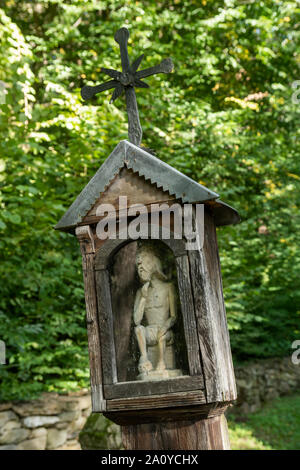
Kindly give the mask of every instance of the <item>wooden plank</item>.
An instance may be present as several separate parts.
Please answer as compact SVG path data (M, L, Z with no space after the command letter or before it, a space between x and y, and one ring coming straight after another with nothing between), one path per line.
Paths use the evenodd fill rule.
M109 274L107 270L101 270L95 272L96 278L96 286L98 310L98 317L102 350L102 359L103 381L104 385L118 382L117 381L117 375L116 364L115 349L113 333L113 321L110 286L109 279Z
M131 397L137 397L142 396L164 394L177 392L181 391L198 390L204 389L204 382L202 376L184 376L165 380L151 381L135 381L122 383L118 383L113 385L106 385L104 389L105 399L113 399Z
M120 171L115 177L103 193L99 197L93 206L86 215L82 221L85 224L94 222L98 220L97 209L101 204L110 204L118 210L119 204L119 196L127 196L127 207L136 204L141 204L148 205L152 203L165 202L174 200L176 198L170 195L168 191L164 191L142 177L135 173L131 170L124 167Z
M161 214L171 212L171 218L170 226L172 231L173 215L169 208L175 203L180 203L174 199L160 200L158 199L154 202L148 203L146 204L138 203L134 205L134 214L138 213L139 206L143 211L145 207L150 221L150 213L158 212ZM127 212L131 206L128 203L120 208L117 201L115 205L115 210L109 211L104 215L100 216L95 214L87 215L84 219L79 225L94 224L105 218L106 220L111 219L122 219L127 216ZM101 199L99 199L97 208L101 204L103 204ZM134 218L134 215L128 217Z
M156 395L146 396L135 398L131 398L117 399L107 400L107 411L130 410L137 410L144 409L174 407L181 406L196 405L201 404L206 402L205 396L203 391L198 390L196 391L189 391L185 392L169 393L165 395Z
M221 394L224 401L235 400L237 396L236 386L232 358L225 306L223 294L223 290L219 254L217 240L216 229L213 217L209 216L206 221L207 231L207 236L205 239L204 247L208 274L211 286L211 295L210 299L215 320L215 343L218 368L221 379Z
M229 403L202 403L199 405L193 405L155 409L144 409L136 411L137 410L109 411L105 412L104 416L119 425L126 425L146 423L164 423L172 421L193 420L213 418L213 417L218 416L224 413L228 407Z
M135 379L138 373L136 363L136 356L138 347L136 341L132 339L133 317L133 308L135 295L139 285L137 280L135 263L137 246L137 242L134 241L124 246L117 252L113 258L113 264L111 268L111 283L112 305L114 324L114 338L115 344L118 382L127 382Z
M199 342L203 367L203 371L205 382L207 392L210 400L217 401L216 379L216 360L215 349L213 343L213 329L211 324L210 307L208 300L209 293L207 293L208 286L206 280L205 266L201 253L192 250L189 254L189 259L194 302L197 322L197 330L199 337Z
M86 314L87 331L90 368L90 377L92 401L92 410L95 412L105 411L106 405L103 394L102 364L100 338L97 311L97 303L95 282L94 269L94 254L95 248L92 231L89 226L76 228L76 235L79 241L82 255L83 276L85 292Z
M189 251L190 274L192 282L193 294L199 339L207 397L208 402L221 401L228 401L236 399L236 391L228 331L222 289L222 285L219 261L215 225L209 210L205 210L204 245L200 251Z
M123 236L119 238L120 231L117 235L117 238L108 239L104 241L98 249L95 241L96 248L95 265L95 270L101 270L106 268L110 264L111 256L119 250L126 244L129 242L133 242L134 240L127 238L128 234L126 230L122 232ZM173 253L175 257L180 256L186 254L185 243L184 239L176 239L172 238L172 232L171 234L171 238L167 239L163 238L163 232L160 226L148 224L148 232L150 235L152 231L157 232L158 238L170 248Z
M224 450L230 450L230 445L228 435L228 430L225 416L222 415L207 419L193 420L189 419L181 421L175 421L164 423L147 423L130 425L121 427L123 444L126 450ZM184 458L190 457L190 463L194 462L191 455Z
M92 408L94 412L105 411L105 404L102 386L102 366L101 355L100 338L97 315L97 304L95 288L95 282L93 269L94 259L94 254L88 254L85 258L85 269L83 270L83 274L85 289L86 315L88 340L88 344L90 365L90 376L92 399Z
M196 376L202 375L202 370L200 354L199 341L197 335L197 329L194 308L194 303L191 288L189 269L189 264L187 254L176 258L177 275L181 306L181 311L183 319L185 337L190 373L191 376L195 375Z

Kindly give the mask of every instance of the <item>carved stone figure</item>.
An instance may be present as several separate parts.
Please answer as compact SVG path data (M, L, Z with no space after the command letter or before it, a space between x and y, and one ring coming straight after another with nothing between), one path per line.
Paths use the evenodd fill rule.
M175 289L173 283L167 281L167 279L162 270L161 262L150 246L143 245L137 252L136 261L137 269L140 280L143 285L137 292L134 307L134 314L135 332L141 356L140 356L138 368L140 373L137 378L141 380L157 380L182 375L181 371L175 368L175 363L173 342L174 338L172 328L176 320L176 304ZM141 324L144 319L145 327Z

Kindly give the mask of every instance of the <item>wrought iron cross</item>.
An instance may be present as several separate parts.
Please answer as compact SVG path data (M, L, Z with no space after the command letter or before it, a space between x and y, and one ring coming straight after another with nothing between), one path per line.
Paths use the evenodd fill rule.
M149 88L149 85L142 81L143 78L159 73L170 73L173 69L173 63L170 58L164 59L160 64L140 71L137 71L142 61L144 54L137 58L134 62L130 64L127 47L129 32L126 28L121 28L115 34L114 39L119 44L121 57L122 68L122 72L111 69L101 68L101 72L103 72L110 76L112 80L96 86L84 86L81 91L81 95L84 100L88 100L98 93L110 89L114 88L110 103L114 102L125 90L126 103L128 118L128 131L129 141L138 146L141 142L142 136L142 130L140 122L135 91L134 87Z

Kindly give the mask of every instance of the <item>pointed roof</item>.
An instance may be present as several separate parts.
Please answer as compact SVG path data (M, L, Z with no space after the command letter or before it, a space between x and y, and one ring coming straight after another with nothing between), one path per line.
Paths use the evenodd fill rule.
M181 199L183 203L201 203L210 201L213 209L215 208L220 215L221 223L217 221L217 225L225 225L239 222L239 217L237 213L234 209L218 200L218 194L199 184L164 162L146 151L125 140L119 143L78 196L54 228L58 230L72 231L82 220L100 196L123 167L130 169L163 190L168 191L170 195L174 195L177 199Z

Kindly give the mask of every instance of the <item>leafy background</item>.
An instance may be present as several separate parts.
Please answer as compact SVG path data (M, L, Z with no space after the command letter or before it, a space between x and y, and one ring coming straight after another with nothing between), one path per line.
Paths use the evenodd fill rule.
M144 134L143 145L155 149L160 158L221 195L222 199L239 210L243 221L240 225L220 229L218 233L226 304L233 352L235 361L291 354L291 342L299 336L299 233L300 225L297 204L299 200L299 105L293 84L299 77L299 33L299 12L296 1L206 0L179 0L157 1L42 0L37 1L1 0L0 5L0 176L1 199L0 228L1 285L0 302L0 338L7 343L7 365L1 366L1 400L32 397L44 390L71 390L88 384L88 365L84 297L79 249L75 237L53 231L53 226L119 141L128 137L124 98L109 106L109 92L102 93L92 104L85 105L80 98L80 88L85 84L100 83L109 78L100 74L100 67L120 68L119 50L113 38L115 31L123 25L130 29L129 54L134 59L144 51L143 69L171 55L175 64L175 73L147 78L150 90L137 89L137 97Z

